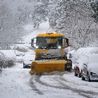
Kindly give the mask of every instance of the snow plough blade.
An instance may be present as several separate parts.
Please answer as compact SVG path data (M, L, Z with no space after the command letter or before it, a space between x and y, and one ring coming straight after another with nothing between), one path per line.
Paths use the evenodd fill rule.
M38 74L49 73L55 71L60 71L61 72L66 70L67 71L68 70L69 72L72 68L72 65L70 61L62 60L37 60L33 62L32 61L30 73L31 75L34 74Z

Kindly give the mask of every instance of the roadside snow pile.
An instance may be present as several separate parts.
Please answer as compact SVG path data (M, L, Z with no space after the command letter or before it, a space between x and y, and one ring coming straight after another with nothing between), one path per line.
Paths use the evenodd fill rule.
M13 66L15 64L16 60L16 56L14 52L14 50L0 50L0 68L4 68Z

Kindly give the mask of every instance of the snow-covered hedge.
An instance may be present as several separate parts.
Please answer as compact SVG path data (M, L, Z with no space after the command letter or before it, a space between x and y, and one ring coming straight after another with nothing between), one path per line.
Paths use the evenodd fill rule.
M16 56L13 50L0 50L0 68L4 68L13 66L15 64L16 60Z

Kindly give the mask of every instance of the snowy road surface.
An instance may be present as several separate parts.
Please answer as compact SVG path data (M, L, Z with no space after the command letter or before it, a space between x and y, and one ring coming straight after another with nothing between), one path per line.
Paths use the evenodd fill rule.
M59 74L57 73L53 75L45 75L39 76L33 75L32 77L29 73L29 69L13 68L7 68L9 69L4 69L2 73L0 75L0 98L33 98L98 98L98 82L92 82L82 81L81 79L74 76L73 73L64 72ZM21 64L20 65L21 67Z

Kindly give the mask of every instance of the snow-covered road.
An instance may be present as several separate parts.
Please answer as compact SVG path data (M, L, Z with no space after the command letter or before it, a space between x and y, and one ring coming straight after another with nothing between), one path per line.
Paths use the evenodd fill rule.
M29 73L29 69L13 68L6 68L8 69L4 69L2 73L0 75L0 98L28 98L26 97L31 98L51 98L49 97L54 98L98 98L98 82L92 82L82 81L80 78L74 77L73 73L64 72L59 74L60 73L57 73L53 75L45 75L39 76L33 75L32 77ZM21 67L21 64L20 65Z

